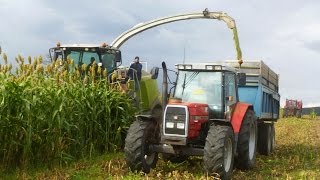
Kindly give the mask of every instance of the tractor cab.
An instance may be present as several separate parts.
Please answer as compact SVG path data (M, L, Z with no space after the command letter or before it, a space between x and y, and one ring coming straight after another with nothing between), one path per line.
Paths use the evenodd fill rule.
M208 109L208 119L226 119L227 112L229 112L231 107L238 102L237 83L237 74L235 69L218 64L210 63L198 63L196 64L180 64L176 65L177 70L178 68L178 73L176 81L176 86L172 96L173 100L180 100L183 104L194 103L198 103L207 105ZM170 106L170 100L169 103Z
M78 67L82 66L84 64L87 66L91 65L94 60L103 70L107 68L108 74L110 73L117 67L118 63L120 64L122 60L121 59L121 51L117 49L107 45L106 43L101 44L103 45L91 44L76 44L62 45L59 43L57 43L57 46L48 50L50 55L51 61L55 61L61 58L62 62L66 62L68 58L72 59L73 60L75 65L78 65Z

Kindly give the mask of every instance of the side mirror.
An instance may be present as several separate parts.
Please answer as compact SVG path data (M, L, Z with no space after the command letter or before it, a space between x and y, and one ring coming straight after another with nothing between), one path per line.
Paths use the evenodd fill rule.
M244 73L237 73L237 79L238 85L242 86L246 85L246 74Z
M150 72L152 80L153 79L157 79L158 77L159 71L159 67L153 67Z
M121 51L117 50L115 54L115 61L121 63L119 62L123 62L122 61Z

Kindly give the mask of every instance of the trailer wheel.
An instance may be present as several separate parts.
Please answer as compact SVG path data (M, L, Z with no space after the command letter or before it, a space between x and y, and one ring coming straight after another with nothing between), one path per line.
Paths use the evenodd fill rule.
M165 161L169 161L173 163L181 163L187 160L188 158L188 156L184 155L180 155L168 154L164 154L166 153L162 154L163 160Z
M271 152L273 152L276 146L275 137L275 130L274 123L272 123L271 128L271 135L272 139L271 148Z
M158 158L158 153L152 152L149 148L149 144L153 144L158 142L159 133L157 131L157 123L154 121L142 121L140 118L131 125L128 131L127 136L125 140L125 149L124 147L125 155L125 159L127 164L131 171L142 171L149 174L151 168L155 168Z
M274 124L272 123L259 123L258 146L258 150L260 154L265 155L270 155L273 150L275 146L275 135Z
M232 175L234 159L234 134L232 128L227 126L211 126L208 132L204 149L204 167L206 171L209 175L213 175L215 173L219 174L221 179L229 179Z
M256 157L257 141L258 137L257 128L257 122L256 117L254 111L248 109L242 123L238 137L237 149L238 155L236 161L237 159L237 167L240 169L249 169L254 167L255 165Z

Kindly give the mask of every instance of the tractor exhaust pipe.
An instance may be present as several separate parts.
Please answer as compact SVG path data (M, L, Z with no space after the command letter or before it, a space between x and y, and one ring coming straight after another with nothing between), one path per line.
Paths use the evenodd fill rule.
M168 83L167 81L168 77L166 63L164 62L162 62L163 74L162 92L162 101L163 113L165 109L168 101Z

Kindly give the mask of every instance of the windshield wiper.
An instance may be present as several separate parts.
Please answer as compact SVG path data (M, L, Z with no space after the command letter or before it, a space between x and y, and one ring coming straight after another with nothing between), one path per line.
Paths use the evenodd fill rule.
M182 90L182 94L183 96L184 90L190 82L191 82L196 78L199 73L200 72L193 72L188 78L187 82L186 79L186 73L184 77L184 82L183 82L182 87L183 89Z
M187 83L186 81L186 86L196 78L199 73L200 72L193 72L189 77Z
M184 74L185 76L184 77L184 81L182 87L183 88L182 91L182 95L183 95L185 87L186 87L186 74Z

